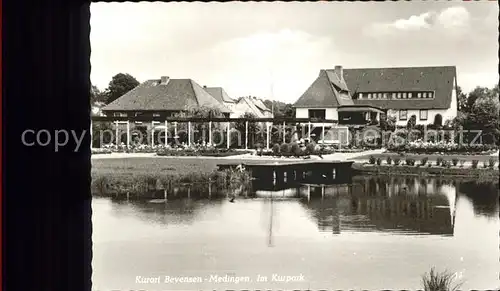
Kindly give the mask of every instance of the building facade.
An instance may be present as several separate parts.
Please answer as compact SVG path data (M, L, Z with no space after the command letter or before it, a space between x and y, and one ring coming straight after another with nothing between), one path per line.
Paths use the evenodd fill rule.
M349 69L344 69L340 66L336 66L334 70L321 70L318 77L294 105L297 118L320 118L337 120L341 123L348 124L357 124L374 119L378 119L374 110L369 110L369 107L381 109L390 117L394 117L397 126L405 126L411 117L415 116L416 124L426 125L431 124L438 124L443 125L457 117L457 85L456 70L455 66L429 67L381 68ZM356 116L355 111L362 113Z

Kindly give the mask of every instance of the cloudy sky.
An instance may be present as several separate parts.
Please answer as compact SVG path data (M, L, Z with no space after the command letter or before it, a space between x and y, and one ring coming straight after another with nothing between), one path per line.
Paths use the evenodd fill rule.
M294 102L316 78L320 69L328 69L340 64L346 68L456 65L458 70L458 84L468 92L478 85L492 87L498 80L498 4L494 1L470 2L378 2L252 3L233 2L229 3L91 3L91 81L103 90L116 73L129 73L141 81L168 76L172 78L191 78L201 85L223 87L232 98L251 95L271 99Z

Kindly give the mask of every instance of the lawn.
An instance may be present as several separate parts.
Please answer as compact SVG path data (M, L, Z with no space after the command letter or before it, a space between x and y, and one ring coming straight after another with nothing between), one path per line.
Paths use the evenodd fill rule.
M367 155L358 156L352 160L359 161L366 161L372 156L375 158L380 158L384 161L389 155L393 159L398 157L403 160L406 158L412 158L416 160L416 161L420 161L422 158L427 157L431 161L436 161L438 157L442 158L449 161L455 158L469 162L473 160L477 160L481 162L488 161L492 158L498 161L499 159L498 155L493 156L487 155L467 155L453 154L449 155L443 154L444 155L434 154L406 154L402 155L397 153L383 153L379 154Z

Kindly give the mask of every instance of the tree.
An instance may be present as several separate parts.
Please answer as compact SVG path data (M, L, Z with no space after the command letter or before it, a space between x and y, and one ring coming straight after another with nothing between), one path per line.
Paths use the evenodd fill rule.
M105 92L106 98L106 103L108 104L112 102L125 94L136 87L140 84L134 77L129 74L119 73L113 77L108 86Z
M106 100L106 95L101 91L95 85L91 85L90 99L91 105L96 105L96 103L101 102L105 102Z
M458 111L465 111L467 107L467 94L466 94L462 91L461 87L458 86L456 91L457 99L457 107Z

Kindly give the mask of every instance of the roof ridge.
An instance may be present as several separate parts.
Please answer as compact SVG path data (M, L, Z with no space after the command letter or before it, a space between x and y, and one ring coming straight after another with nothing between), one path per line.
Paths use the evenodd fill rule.
M396 67L369 67L349 68L344 68L344 70L371 70L390 69L413 69L432 68L452 68L456 69L456 65L443 65L439 66L410 66L402 67L404 66ZM334 69L325 69L323 70L330 71L334 71Z

